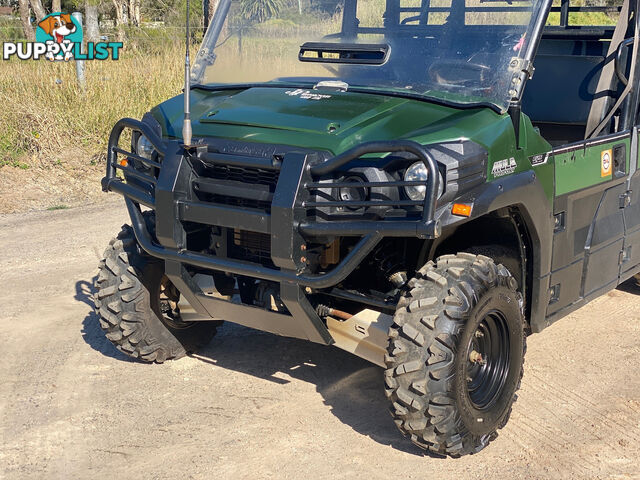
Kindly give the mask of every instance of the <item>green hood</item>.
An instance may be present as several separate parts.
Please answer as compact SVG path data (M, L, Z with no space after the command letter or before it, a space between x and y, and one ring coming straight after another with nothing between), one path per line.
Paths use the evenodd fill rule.
M458 109L428 102L374 94L262 87L220 91L192 90L192 120L194 137L219 137L250 142L281 144L328 151L337 154L366 141L381 140L412 139L424 144L470 138L489 149L512 128L508 116L499 114L487 108ZM183 96L178 96L153 109L152 113L162 126L164 135L173 138L180 138L183 118ZM514 142L497 142L506 145Z

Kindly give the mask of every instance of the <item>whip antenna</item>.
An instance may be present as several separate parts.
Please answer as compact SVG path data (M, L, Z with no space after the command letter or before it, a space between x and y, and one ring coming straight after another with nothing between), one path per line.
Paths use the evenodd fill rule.
M184 116L182 134L185 147L190 147L192 140L192 128L190 116L190 56L189 52L190 36L190 1L186 0L186 40L185 69L184 98Z

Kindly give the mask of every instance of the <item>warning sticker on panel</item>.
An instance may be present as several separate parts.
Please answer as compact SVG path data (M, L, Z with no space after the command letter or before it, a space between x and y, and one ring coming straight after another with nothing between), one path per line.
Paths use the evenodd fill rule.
M612 175L613 159L612 161L613 153L611 149L610 149L602 152L601 155L601 177L607 177Z

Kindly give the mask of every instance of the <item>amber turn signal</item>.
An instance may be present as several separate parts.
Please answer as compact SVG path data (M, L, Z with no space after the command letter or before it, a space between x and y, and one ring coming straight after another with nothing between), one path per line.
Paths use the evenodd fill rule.
M459 216L468 217L470 217L472 212L472 205L460 204L454 204L452 210L452 214Z
M122 167L127 167L128 165L128 159L124 158L126 159L119 160L121 161L119 162Z

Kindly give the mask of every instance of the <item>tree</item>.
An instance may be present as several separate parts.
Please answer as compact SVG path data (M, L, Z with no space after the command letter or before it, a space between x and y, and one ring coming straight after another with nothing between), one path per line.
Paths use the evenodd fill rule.
M85 41L90 42L98 42L100 39L98 17L98 5L95 1L89 1L87 0L84 5L85 15L85 22L84 37Z
M31 8L32 8L36 18L36 22L38 23L46 16L46 12L42 4L41 0L30 0Z
M124 34L123 25L128 24L128 16L125 12L127 7L126 0L112 0L115 10L115 23L117 31L117 39L120 43L124 41Z
M278 15L283 5L283 0L243 0L241 7L241 15L251 21L260 23L265 21Z
M130 24L134 26L140 26L140 0L129 0L128 8Z
M29 0L19 0L19 10L22 26L26 39L31 42L35 42L35 33L30 21L31 13L30 11Z
M203 6L204 28L207 29L209 25L212 20L220 0L203 0Z

